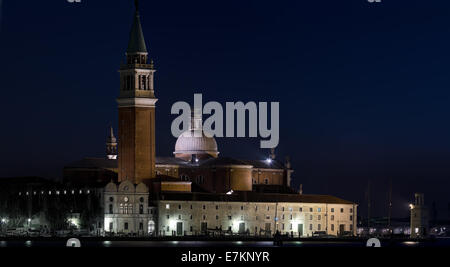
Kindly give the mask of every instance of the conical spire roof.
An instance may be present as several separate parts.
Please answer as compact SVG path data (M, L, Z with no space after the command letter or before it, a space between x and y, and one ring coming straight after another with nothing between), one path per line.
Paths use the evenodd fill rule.
M139 7L138 2L139 1L135 0L135 4L136 8L134 19L130 33L130 37L128 46L127 51L128 54L137 53L147 53L147 50L144 37L142 28L140 20L140 17L138 9Z
M112 126L110 126L110 132L108 138L108 142L111 143L116 143L117 141L114 135L114 131Z

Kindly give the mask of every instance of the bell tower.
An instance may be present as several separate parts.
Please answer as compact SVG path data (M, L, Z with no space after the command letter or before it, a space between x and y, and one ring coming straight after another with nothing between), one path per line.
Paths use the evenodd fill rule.
M154 92L154 78L155 68L152 60L149 61L147 48L145 42L140 20L138 0L134 0L136 8L132 25L128 47L126 53L126 62L122 64L119 71L120 75L120 92L118 100L119 120L118 130L119 136L118 162L119 182L128 180L136 184L151 179L155 177L155 105L157 101Z

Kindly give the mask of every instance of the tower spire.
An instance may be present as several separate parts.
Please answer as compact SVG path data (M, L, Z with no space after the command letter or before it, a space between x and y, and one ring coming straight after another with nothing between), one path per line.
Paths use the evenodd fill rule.
M138 0L135 0L135 13L133 22L132 27L130 33L130 37L127 52L128 55L143 53L146 54L147 52L144 36L141 23L140 21L139 8L139 4Z
M117 140L115 136L114 135L114 131L112 126L110 126L110 130L109 135L107 139L106 146L107 158L110 159L117 159Z
M114 135L114 131L112 126L110 126L110 131L108 139L108 142L115 143L116 143L116 139Z

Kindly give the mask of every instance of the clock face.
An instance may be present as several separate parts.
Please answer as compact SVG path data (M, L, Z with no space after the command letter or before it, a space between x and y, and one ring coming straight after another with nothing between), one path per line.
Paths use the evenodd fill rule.
M124 201L127 202L129 201L129 198L128 197L124 197Z

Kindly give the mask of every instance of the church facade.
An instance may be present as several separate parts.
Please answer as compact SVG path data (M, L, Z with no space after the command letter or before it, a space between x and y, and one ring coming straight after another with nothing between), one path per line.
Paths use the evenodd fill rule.
M66 184L83 185L95 182L106 184L103 189L103 200L104 218L103 231L108 234L179 236L189 235L212 234L271 235L277 232L299 236L312 236L316 234L343 235L356 235L357 204L333 196L317 195L306 195L291 188L292 170L289 160L279 161L273 150L268 160L249 160L226 157L221 157L215 139L204 134L201 128L201 116L193 114L190 129L179 137L176 143L173 157L156 157L155 152L156 143L155 136L155 113L157 106L156 89L154 85L155 65L149 56L140 20L138 8L136 6L125 63L120 67L120 88L117 101L119 113L118 139L111 128L107 144L107 155L104 159L88 158L67 165L64 169L64 180ZM194 135L194 131L201 131L200 135Z

